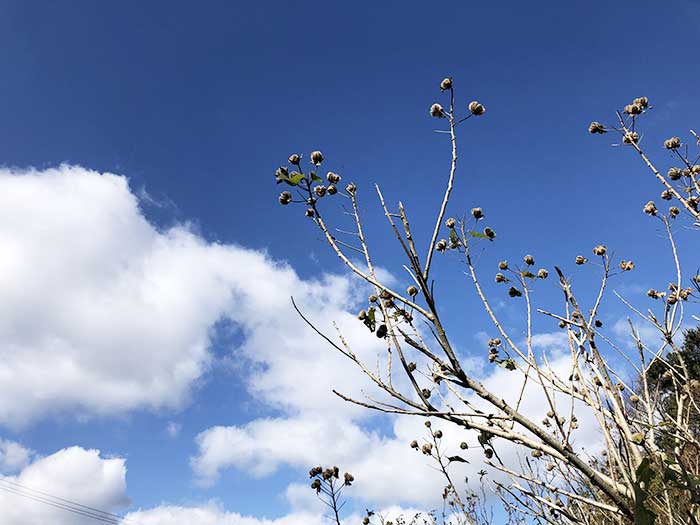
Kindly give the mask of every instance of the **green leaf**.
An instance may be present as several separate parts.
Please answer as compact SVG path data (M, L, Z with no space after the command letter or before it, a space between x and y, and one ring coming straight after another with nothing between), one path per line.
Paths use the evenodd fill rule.
M450 240L452 244L457 244L459 241L459 239L454 229L450 229Z
M655 525L656 514L648 509L643 503L648 496L647 490L654 475L654 471L651 468L648 458L644 458L640 464L636 471L636 481L634 484L635 499L634 510L634 521L635 525Z
M481 232L475 231L469 231L470 235L473 237L479 238L488 239L488 236Z
M315 172L311 172L310 174L312 182L323 182L323 179L316 174Z
M521 272L522 277L531 279L535 279L536 277L532 272L528 271L525 271Z
M292 186L296 186L304 179L304 175L301 173L297 172L293 172L283 181Z
M498 364L500 366L510 371L512 371L516 369L516 365L515 361L511 358L505 360L501 360Z

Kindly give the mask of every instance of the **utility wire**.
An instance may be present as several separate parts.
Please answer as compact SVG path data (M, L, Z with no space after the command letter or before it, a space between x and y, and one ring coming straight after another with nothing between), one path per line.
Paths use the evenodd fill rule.
M63 498L35 489L30 488L5 478L0 477L0 490L17 495L63 510L99 521L116 525L138 525L133 522L128 521L123 517L119 515L104 511Z

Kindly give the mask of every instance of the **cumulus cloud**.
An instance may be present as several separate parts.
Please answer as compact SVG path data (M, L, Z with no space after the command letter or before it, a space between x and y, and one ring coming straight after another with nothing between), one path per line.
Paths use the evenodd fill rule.
M99 450L88 450L78 447L69 447L48 456L36 459L25 467L15 476L0 476L0 521L5 525L25 525L29 523L50 523L54 525L85 525L95 523L94 519L67 511L19 494L35 494L39 491L61 498L78 502L84 505L112 512L129 504L126 495L126 470L124 460L119 458L108 459L101 456ZM46 500L46 497L39 494L40 498Z
M207 242L182 224L160 232L141 213L138 200L123 177L66 166L51 170L14 172L0 169L0 205L5 218L0 224L0 294L3 298L0 319L0 423L17 426L67 409L80 415L109 414L144 408L182 407L188 400L193 387L212 361L208 350L213 326L224 318L236 324L246 336L238 355L264 366L250 379L249 392L270 405L290 410L354 410L328 394L331 386L326 371L349 366L331 352L319 351L319 341L291 310L289 298L293 294L307 313L327 325L335 318L344 327L354 318L346 311L358 288L347 277L323 276L313 281L302 281L292 269L255 250ZM300 377L314 377L300 387ZM354 379L333 386L356 385Z
M0 439L0 474L5 474L12 473L26 466L29 462L34 453L33 451L16 442L4 439Z

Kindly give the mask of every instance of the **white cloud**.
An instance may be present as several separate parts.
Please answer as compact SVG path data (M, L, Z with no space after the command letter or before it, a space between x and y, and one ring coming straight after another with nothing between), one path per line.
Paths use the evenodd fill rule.
M249 392L267 404L291 411L309 410L362 412L329 395L331 387L355 387L359 382L350 374L338 373L330 380L328 370L349 370L351 366L325 346L292 310L289 298L293 294L307 314L326 328L333 319L357 332L357 321L346 310L361 288L348 277L323 276L313 281L303 281L287 265L270 259L265 254L235 246L209 243L182 225L160 232L141 215L137 200L123 177L66 166L45 171L12 172L0 169L0 205L4 218L0 225L0 296L0 424L20 425L67 409L79 415L116 413L136 409L178 408L188 401L193 386L210 364L209 344L213 326L221 319L230 319L247 336L237 355L262 365L249 383ZM359 352L373 352L377 342L368 334L361 334Z
M134 522L140 525L179 525L183 524L196 525L326 525L327 521L320 513L300 512L295 512L279 518L272 519L244 516L234 512L229 512L213 501L207 505L183 507L185 506L166 505L150 509L133 512L126 516L126 520Z
M124 460L119 458L107 459L103 458L98 450L88 450L78 447L70 447L45 457L37 459L25 467L15 476L0 477L0 520L3 525L20 525L46 523L54 525L85 525L95 523L94 519L74 513L19 495L17 491L27 494L30 489L77 502L83 505L112 512L128 504L126 496L126 470ZM46 500L46 497L39 494L40 498Z
M28 464L34 452L18 443L10 440L0 439L0 474L6 474L14 472L22 468Z
M176 438L179 434L181 430L182 426L180 423L173 422L169 422L166 427L166 432L170 438Z

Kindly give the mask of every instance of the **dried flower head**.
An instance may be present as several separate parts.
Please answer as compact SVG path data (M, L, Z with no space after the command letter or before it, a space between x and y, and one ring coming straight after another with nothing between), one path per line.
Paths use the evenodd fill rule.
M445 252L447 248L447 241L444 239L440 239L436 244L436 245L435 249L439 252Z
M416 363L414 362L409 362L407 366L410 373L416 370Z
M337 188L334 184L330 184L327 188L327 191L329 195L333 195L337 194Z
M446 220L445 225L448 229L452 229L454 228L456 224L456 220L453 218L451 217Z
M640 399L637 395L633 394L634 395L631 395L629 399L630 401L631 402L635 404L639 402L640 400Z
M365 320L367 317L367 313L364 309L360 311L357 316L358 320Z
M582 265L586 263L587 261L587 260L584 256L580 255L577 255L575 259L575 263L578 265Z
M588 129L589 133L594 134L602 134L607 133L607 131L604 125L598 122L595 121L590 124Z
M280 194L278 199L280 204L283 205L287 205L292 202L292 195L289 191L285 191Z
M371 303L376 303L378 299L377 295L373 294L372 294L368 297L368 301Z
M446 77L441 81L440 86L440 88L443 92L452 88L452 78L450 77Z
M493 240L494 239L496 235L494 230L489 227L485 227L483 232L486 237L491 240Z
M603 324L601 320L597 319L594 322L595 327L599 328L603 326Z
M624 271L630 271L634 269L635 265L633 261L631 261L621 260L619 267Z
M691 170L693 174L700 174L700 165L697 164L692 166Z
M681 144L681 141L679 137L673 137L669 138L664 141L664 146L666 149L673 150L680 148Z
M658 210L657 209L655 203L652 201L648 201L643 208L644 213L647 214L651 216L655 216L656 215Z
M464 450L468 449L468 446L466 442L461 442L460 445L460 449Z
M679 180L682 176L682 171L681 169L676 167L671 167L667 173L667 175L670 179L675 181Z
M593 248L593 253L598 256L602 256L606 254L607 249L605 245L598 245Z
M680 213L680 209L679 208L675 206L671 206L669 209L669 213L670 217L675 219Z
M317 166L321 164L323 162L324 158L323 153L322 155L321 151L316 150L318 151L313 151L310 155L311 162L315 165Z
M418 293L419 290L418 289L415 285L412 285L407 288L407 294L412 297L415 297Z
M469 104L468 108L471 114L476 115L474 116L479 116L484 114L486 110L484 106L482 104L477 101L473 101Z
M313 190L314 192L319 198L324 196L326 193L327 189L325 186L321 185L316 185Z
M431 395L431 390L427 389L428 388L423 388L421 391L422 394L425 399L429 399Z
M628 144L630 144L637 143L639 139L639 136L637 132L633 131L627 131L623 137L623 143Z
M482 209L480 207L476 207L471 209L471 214L475 219L479 220L483 218L484 216Z
M523 259L525 264L529 266L534 265L535 263L534 257L531 255L525 255Z
M547 471L549 471L551 472L553 469L554 471L555 465L554 463L548 463L546 467Z
M288 161L290 164L299 166L301 159L300 155L295 153L289 156Z
M418 449L419 446L417 441L415 440L413 440L412 442L411 440L410 447L413 449Z
M537 277L541 279L545 279L547 278L549 274L547 270L543 268L542 268L538 270Z
M649 297L653 299L657 299L660 297L660 293L654 289L649 289L646 294Z
M443 434L441 430L436 430L434 434L434 436L438 439L442 438L443 436Z
M379 338L383 338L387 336L388 330L386 324L382 324L377 328L376 335Z
M633 100L633 104L638 105L643 108L647 108L649 105L649 101L647 97L638 97L640 98L636 98Z
M321 487L321 481L318 479L314 479L311 483L310 487L318 492L319 492Z
M638 115L642 113L642 109L641 105L636 104L632 103L634 104L629 104L624 107L624 112L629 115Z
M495 276L495 282L498 283L503 283L508 282L508 280L505 275L499 272Z
M487 448L484 450L484 454L487 459L491 459L493 457L494 453L492 449L488 448Z
M356 191L356 186L354 183L350 183L345 188L348 194L354 195Z
M430 115L437 118L443 118L445 117L445 113L443 108L440 104L436 103L434 103L430 108Z
M672 200L673 196L672 192L668 190L665 190L661 192L660 197L663 200Z
M522 296L522 292L515 287L511 286L508 292L508 293L511 298L520 297Z
M338 174L329 171L326 176L328 182L333 183L331 184L336 184L340 182L341 178Z
M496 347L500 345L501 345L502 342L500 338L493 338L488 341L488 346L491 347Z
M537 458L542 457L543 454L542 451L538 450L533 450L531 453L532 457L533 457Z
M343 477L345 486L350 486L354 480L354 476L351 474L346 472Z
M305 213L305 216L311 218L312 218L315 216L315 212L313 208L308 208Z

